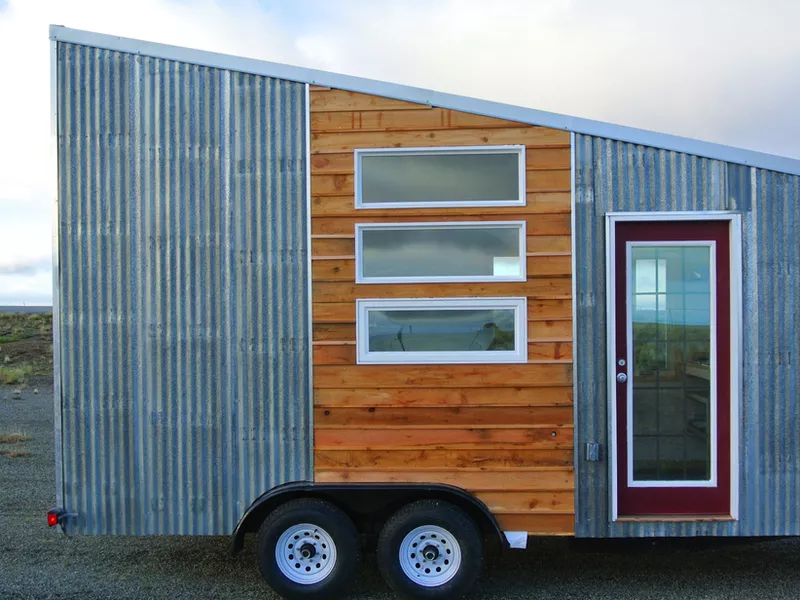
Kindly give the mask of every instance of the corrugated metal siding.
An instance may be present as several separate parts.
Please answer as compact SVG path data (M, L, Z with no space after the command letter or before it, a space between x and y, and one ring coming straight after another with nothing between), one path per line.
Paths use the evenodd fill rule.
M577 462L576 535L580 537L618 537L736 535L800 535L800 384L800 245L797 232L800 225L800 178L636 145L577 135L575 151L575 241L578 260L576 271L576 426ZM605 213L623 211L695 211L699 210L730 210L743 212L743 375L740 411L740 444L739 521L686 523L609 523L608 440L606 350ZM603 448L602 462L587 462L581 450L587 441L601 441Z
M67 525L70 532L128 534L230 534L247 506L262 492L284 481L311 479L312 439L310 427L307 218L305 163L305 96L302 84L176 62L60 43L58 48L60 296L61 315L64 505L78 516Z

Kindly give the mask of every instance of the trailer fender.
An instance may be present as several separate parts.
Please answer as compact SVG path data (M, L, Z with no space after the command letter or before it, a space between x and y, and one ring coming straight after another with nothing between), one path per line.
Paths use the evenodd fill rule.
M347 513L362 533L376 533L385 521L397 510L408 503L424 499L446 501L464 510L474 521L485 537L498 539L502 549L508 549L508 543L495 518L483 502L468 492L458 487L444 484L341 483L290 482L275 487L258 497L243 514L232 535L231 553L236 554L242 550L245 535L257 531L270 512L289 500L305 497L317 498L331 502Z

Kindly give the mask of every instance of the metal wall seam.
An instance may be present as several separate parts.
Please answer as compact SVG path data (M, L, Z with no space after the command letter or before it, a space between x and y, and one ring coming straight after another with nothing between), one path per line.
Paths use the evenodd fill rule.
M308 253L308 279L307 283L308 289L308 351L309 359L308 388L311 401L309 406L308 423L313 449L315 433L314 424L314 406L313 347L311 340L313 340L313 320L312 261L313 257L311 215L312 214L311 181L311 111L310 86L307 82L304 86L305 100L305 109L304 113L305 129L306 193L306 209L307 213L306 230ZM310 454L308 468L313 480L315 458L313 450Z
M54 273L62 301L53 309L60 326L63 385L63 415L55 430L64 437L64 507L78 516L66 522L69 532L128 534L229 534L248 505L264 491L285 481L311 479L310 362L308 307L309 259L307 177L306 98L302 84L59 42L56 58L59 149L58 252L61 268Z
M575 154L576 134L571 131L570 136L570 196L571 208L570 215L571 271L573 275L571 279L571 290L572 298L571 302L572 314L572 341L574 349L577 338L577 324L576 320L577 292L575 273L577 269L575 232L576 228L575 214L576 206L576 165ZM578 395L577 379L573 376L573 423L577 423L578 415L578 404L576 399ZM577 469L580 463L581 445L576 443L573 448L573 466ZM579 512L578 494L575 494L573 507L576 518ZM573 360L573 373L574 371L574 358Z
M59 273L59 251L58 224L59 220L58 199L58 106L57 90L58 80L57 41L50 41L50 143L51 211L51 243L53 278L52 290L53 298L52 326L53 336L53 391L54 413L54 450L56 497L56 508L63 508L63 460L61 388L61 341L59 303L60 290Z

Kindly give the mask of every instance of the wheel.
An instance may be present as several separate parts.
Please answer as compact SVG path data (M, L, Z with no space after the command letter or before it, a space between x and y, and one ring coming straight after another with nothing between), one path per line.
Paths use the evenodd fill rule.
M318 499L306 498L290 501L274 510L263 523L259 531L256 553L257 563L262 576L269 585L284 598L295 599L333 598L341 593L354 577L360 561L361 550L358 531L348 516L336 506Z
M400 596L415 599L431 599L460 598L467 594L476 583L483 569L483 540L475 524L469 516L456 506L442 501L424 500L412 503L402 508L389 519L380 533L377 550L379 568L388 585Z

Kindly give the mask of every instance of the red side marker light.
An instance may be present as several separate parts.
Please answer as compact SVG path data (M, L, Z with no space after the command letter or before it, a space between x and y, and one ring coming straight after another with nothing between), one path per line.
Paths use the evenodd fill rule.
M52 527L57 525L58 523L58 515L55 513L48 513L47 518L47 522L48 526Z

